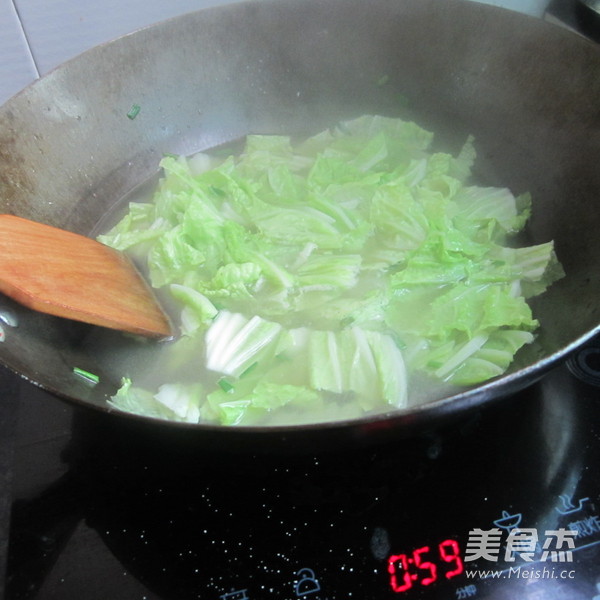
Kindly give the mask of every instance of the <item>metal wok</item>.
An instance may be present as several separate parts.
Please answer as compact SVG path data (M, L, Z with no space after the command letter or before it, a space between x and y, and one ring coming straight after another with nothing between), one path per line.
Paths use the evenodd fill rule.
M475 135L479 156L477 182L510 187L515 193L532 192L535 212L527 228L527 242L539 243L552 239L567 274L533 305L542 327L537 343L521 355L510 373L485 385L424 406L350 422L279 428L228 429L204 425L161 424L157 429L189 430L208 439L278 438L282 440L359 439L409 433L414 425L432 423L528 386L600 330L600 276L596 260L600 253L600 47L573 34L538 20L484 5L448 0L268 0L221 6L167 21L96 48L63 65L10 100L0 110L0 210L88 234L106 212L136 185L154 176L163 153L193 153L240 137L247 133L312 133L341 119L372 113L409 118L434 131L445 148L457 149L469 133ZM83 342L88 332L85 326L30 312L2 299L2 308L10 310L20 324L6 327L6 341L0 345L0 362L55 395L101 412L110 412L104 400L119 382L107 382L92 388L73 374L73 366L100 372L95 355ZM149 420L130 417L144 427Z

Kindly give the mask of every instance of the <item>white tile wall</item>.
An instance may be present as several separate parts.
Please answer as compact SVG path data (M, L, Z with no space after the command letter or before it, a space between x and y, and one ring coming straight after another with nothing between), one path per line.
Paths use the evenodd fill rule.
M137 29L168 18L213 5L223 4L231 0L0 0L0 105L39 75L43 75L56 66L91 47Z
M0 105L9 97L34 79L38 74L19 18L12 0L0 0Z
M0 0L0 105L6 100L36 78L72 57L91 47L142 27L165 19L209 6L226 3L231 0ZM485 2L540 16L549 0L480 0Z

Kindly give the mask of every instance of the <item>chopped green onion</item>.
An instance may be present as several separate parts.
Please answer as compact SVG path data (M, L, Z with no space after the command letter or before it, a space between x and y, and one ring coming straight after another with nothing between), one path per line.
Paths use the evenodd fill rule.
M98 375L89 372L83 369L76 367L73 368L73 373L78 376L84 379L88 382L94 384L94 385L99 383L100 379Z
M212 185L210 186L209 186L212 192L216 195L222 197L226 196L226 192L224 190L213 185Z
M244 377L246 376L258 366L258 361L257 361L253 363L240 374L240 377Z
M231 383L227 380L228 379L223 378L219 379L218 384L221 389L227 393L231 393L234 391L234 387L232 383Z
M137 104L133 104L127 114L127 116L130 120L134 120L137 116L141 110L141 106Z
M407 344L406 343L400 336L397 332L389 332L390 337L392 338L397 347L401 350L403 350L407 348Z
M350 315L346 316L340 320L340 326L343 328L347 327L353 324L356 320L354 316Z
M403 94L398 94L396 97L396 101L397 105L401 108L406 108L409 106L410 102L408 98L408 97Z

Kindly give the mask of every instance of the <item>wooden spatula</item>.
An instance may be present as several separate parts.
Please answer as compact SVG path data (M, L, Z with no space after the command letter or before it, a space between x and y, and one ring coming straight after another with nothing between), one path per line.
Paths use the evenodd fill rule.
M171 324L154 297L149 287L128 258L120 252L87 237L15 216L5 214L0 216L0 291L29 308L49 314L155 338L172 336Z

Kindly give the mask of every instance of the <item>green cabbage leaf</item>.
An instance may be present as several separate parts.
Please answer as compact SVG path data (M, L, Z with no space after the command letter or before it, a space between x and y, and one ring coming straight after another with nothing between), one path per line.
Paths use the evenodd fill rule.
M160 386L146 384L143 377L129 372L110 404L121 409L162 418L239 425L314 421L347 418L411 406L413 378L440 384L474 385L504 374L520 349L534 340L539 324L528 302L564 275L551 240L535 245L518 245L516 236L523 232L533 209L530 194L516 195L507 188L478 186L471 179L476 158L475 143L471 135L455 153L435 147L434 135L414 123L395 118L367 115L339 124L300 141L281 135L248 135L239 154L198 154L191 158L167 156L161 161L162 177L150 202L131 202L125 215L100 241L130 253L179 313L180 339L173 342L170 362L178 367ZM202 384L180 379L182 359L190 347L189 370L197 372Z

